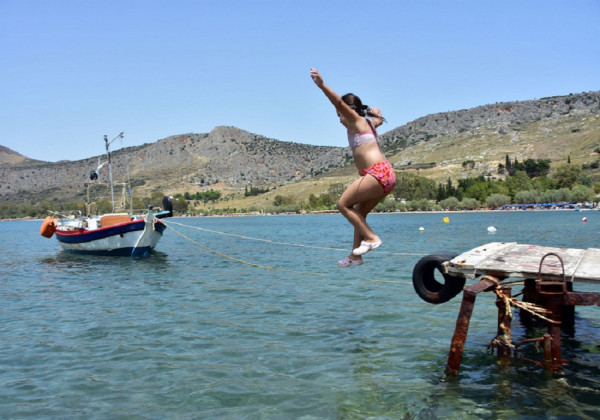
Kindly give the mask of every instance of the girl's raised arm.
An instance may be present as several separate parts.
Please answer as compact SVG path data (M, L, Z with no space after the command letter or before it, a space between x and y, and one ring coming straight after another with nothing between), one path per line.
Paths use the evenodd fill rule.
M360 116L346 104L336 92L324 83L323 79L319 72L316 69L312 68L310 69L311 77L316 85L323 91L326 96L334 106L339 114L341 114L346 120L350 122L354 122L361 118Z

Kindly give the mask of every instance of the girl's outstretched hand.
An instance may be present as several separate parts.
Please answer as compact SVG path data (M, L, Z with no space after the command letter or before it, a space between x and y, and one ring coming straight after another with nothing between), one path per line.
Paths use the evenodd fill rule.
M322 87L324 83L322 78L318 71L316 69L312 68L310 69L311 77L316 85L320 88Z

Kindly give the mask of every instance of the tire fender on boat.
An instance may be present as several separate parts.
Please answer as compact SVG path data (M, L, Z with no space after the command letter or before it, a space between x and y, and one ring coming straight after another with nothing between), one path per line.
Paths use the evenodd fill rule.
M443 263L452 259L458 255L448 251L440 251L433 254L428 255L420 259L415 266L413 270L413 285L416 292L422 299L429 303L436 304L440 304L448 301L462 291L465 283L465 278L452 276L444 272ZM435 269L443 276L444 283L440 283L435 277Z
M47 238L51 238L55 232L58 223L57 219L51 216L49 216L44 219L40 229L40 234L45 237Z

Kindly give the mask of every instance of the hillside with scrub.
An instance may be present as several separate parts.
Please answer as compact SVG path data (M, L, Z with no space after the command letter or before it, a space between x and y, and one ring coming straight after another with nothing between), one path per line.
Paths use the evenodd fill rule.
M597 201L600 190L600 92L588 92L528 101L508 102L429 115L381 134L382 147L397 173L399 185L379 209L394 210L491 207L499 203L577 201ZM113 173L117 185L131 184L134 208L142 208L150 204L159 205L162 195L173 195L176 212L193 214L333 210L340 193L357 175L349 148L315 146L271 139L233 127L217 127L210 133L176 135L140 146L123 148L113 153ZM96 156L77 161L43 162L30 159L6 148L0 146L0 217L40 217L49 209L82 209L86 200L94 201L99 212L108 205L107 173L102 172L98 182L90 183L89 174L105 156Z

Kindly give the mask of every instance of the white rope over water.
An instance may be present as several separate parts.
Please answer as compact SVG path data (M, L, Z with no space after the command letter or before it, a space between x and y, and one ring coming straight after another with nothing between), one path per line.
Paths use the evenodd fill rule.
M169 224L174 224L185 227L198 230L222 235L235 237L243 239L251 240L289 246L327 250L336 251L347 251L347 249L336 248L330 247L325 247L313 245L309 245L285 242L274 241L268 239L258 238L241 235L218 231L208 229L184 224L172 221L170 221ZM419 253L403 253L384 251L378 251L377 254L387 254L409 256L424 256L427 254Z
M212 249L196 241L175 229L170 225L176 225L193 229L244 239L271 243L281 245L295 246L300 247L339 251L344 251L344 249L333 248L282 242L259 238L250 237L246 236L212 230L195 226L188 225L172 221L168 221L168 225L163 218L163 222L176 234L207 251L226 259L243 264L262 269L300 274L323 277L329 276L328 274L298 271L261 265L236 258ZM413 284L408 282L372 279L365 279L373 282L384 283L407 284ZM388 254L421 256L425 254L409 253L392 253L388 252Z

